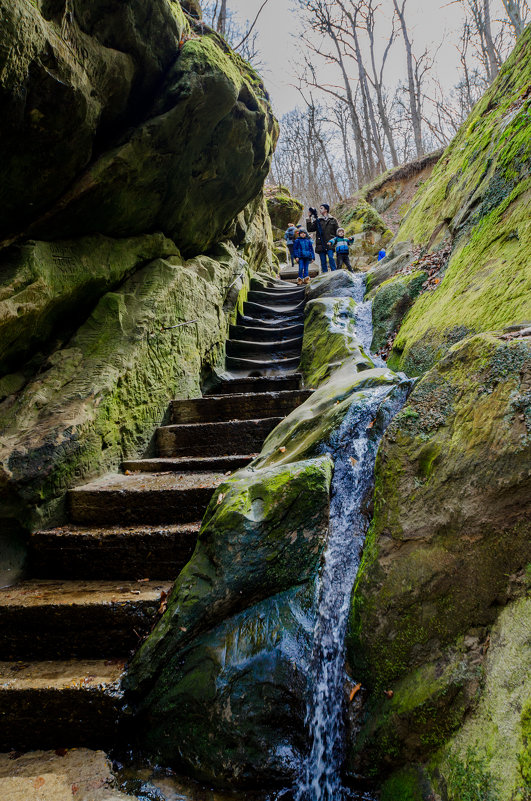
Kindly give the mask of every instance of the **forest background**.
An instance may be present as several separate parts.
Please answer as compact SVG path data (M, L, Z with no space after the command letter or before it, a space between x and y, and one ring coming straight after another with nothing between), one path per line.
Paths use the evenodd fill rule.
M260 70L272 97L273 106L281 121L281 137L273 160L270 183L286 185L306 205L327 200L331 205L351 195L384 171L447 145L498 72L531 17L529 0L299 0L213 0L203 5L205 22L220 31L240 54Z

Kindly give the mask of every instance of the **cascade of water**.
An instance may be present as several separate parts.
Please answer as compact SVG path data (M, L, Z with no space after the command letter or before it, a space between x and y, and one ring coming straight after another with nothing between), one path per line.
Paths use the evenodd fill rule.
M357 393L347 414L327 449L333 456L335 465L331 499L329 536L319 590L317 621L314 636L315 681L307 718L312 740L311 748L295 796L296 801L340 801L348 797L348 792L341 784L341 769L343 758L343 742L345 637L352 590L358 569L364 540L369 521L363 510L364 500L372 488L377 448L387 425L406 400L410 383L405 381L400 384L373 388ZM372 335L369 304L362 304L364 276L361 276L359 306L364 344L369 350ZM367 308L370 322L367 326ZM378 426L372 425L378 417Z

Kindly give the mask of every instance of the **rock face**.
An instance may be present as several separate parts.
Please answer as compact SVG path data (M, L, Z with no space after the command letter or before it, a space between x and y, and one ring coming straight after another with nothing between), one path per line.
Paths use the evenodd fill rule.
M267 186L265 190L266 201L273 227L283 234L290 223L297 224L301 216L303 209L303 204L298 200L292 196L288 188L283 186Z
M0 108L6 121L0 136L4 176L0 192L0 426L0 515L4 549L9 538L9 567L22 559L27 530L62 517L64 493L70 487L144 452L170 398L200 394L201 380L223 358L228 325L247 292L252 268L268 272L272 266L272 232L262 192L278 130L259 76L215 34L194 21L200 11L196 2L182 6L175 0L130 3L68 0L0 1Z
M217 242L236 215L259 193L268 170L277 131L260 78L214 34L196 35L176 0L157 0L148 16L142 2L126 7L113 2L102 10L99 3L39 3L38 8L21 2L3 4L6 61L2 66L2 112L9 121L1 142L5 160L5 175L0 200L4 237L26 231L34 238L69 238L98 232L111 236L137 236L157 229L175 240L185 256L204 251Z
M353 744L350 759L352 770L377 771L383 766L423 761L459 727L466 712L474 708L479 682L490 670L484 659L489 647L488 632L501 608L526 592L526 566L531 559L530 532L531 409L529 392L531 377L531 339L514 333L514 338L485 334L467 340L454 348L417 384L405 408L395 417L384 438L377 461L374 515L353 600L348 656L354 675L373 691L366 725ZM518 751L504 756L514 775L518 764ZM487 727L484 694L475 714ZM495 776L495 754L490 752L484 769ZM382 693L387 689L395 690L391 702ZM480 737L485 747L489 740L488 728ZM501 799L513 798L504 784ZM488 727L498 725L496 715ZM449 800L463 796L448 793ZM455 742L467 740L464 733Z
M144 696L140 704L146 747L165 764L183 764L197 776L219 784L256 785L274 783L294 774L304 726L304 702L313 625L312 602L315 581L328 526L328 497L332 466L328 455L258 471L242 470L218 488L206 513L195 554L180 575L168 603L168 610L134 660L125 687Z
M368 295L373 298L372 312L373 316L373 337L371 349L374 353L384 346L389 337L397 330L403 318L421 291L428 276L426 271L419 270L403 275L394 276L381 284L375 292Z
M529 177L530 141L528 124L530 101L528 89L531 78L531 29L527 28L513 53L504 65L497 79L477 106L434 169L431 179L424 184L398 233L398 241L410 240L426 249L437 249L445 240L453 242L450 258L438 289L421 297L407 316L397 336L391 360L393 366L416 375L430 367L453 344L471 334L531 320L531 274L528 268L531 237L528 209L531 186Z

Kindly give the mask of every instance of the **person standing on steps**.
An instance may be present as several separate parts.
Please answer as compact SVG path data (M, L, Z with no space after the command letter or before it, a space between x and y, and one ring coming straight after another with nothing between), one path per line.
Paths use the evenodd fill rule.
M327 259L332 271L336 270L333 251L328 245L329 241L336 236L339 225L337 219L329 214L330 206L324 202L319 208L319 217L315 208L309 208L309 216L306 222L308 231L312 232L316 232L316 251L319 255L321 263L321 269L323 273L328 271Z
M284 237L291 261L291 266L294 267L293 245L296 237L297 229L293 223L288 223L288 226L285 232Z
M312 241L307 232L304 228L299 228L299 237L294 241L293 250L294 257L299 266L299 276L297 280L297 285L307 284L310 280L309 275L309 263L315 259L315 254Z
M336 256L337 268L339 269L345 266L349 272L354 272L349 259L349 247L354 241L354 237L346 238L344 229L341 227L337 229L337 236L332 239L328 244L328 246L335 250Z

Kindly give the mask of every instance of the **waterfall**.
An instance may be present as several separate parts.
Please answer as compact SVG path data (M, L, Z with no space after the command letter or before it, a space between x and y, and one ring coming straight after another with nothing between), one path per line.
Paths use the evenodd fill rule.
M389 422L405 402L411 383L405 380L399 384L381 386L356 393L351 406L340 427L325 450L331 453L335 463L331 497L329 536L319 588L317 620L314 635L314 676L312 696L308 703L307 722L311 737L311 750L305 762L295 795L295 801L342 801L349 797L349 791L342 786L341 771L343 756L345 638L352 591L359 566L364 541L369 522L363 504L373 487L375 458L380 440ZM357 320L363 345L369 350L372 336L371 303L362 303L365 276L360 276Z

